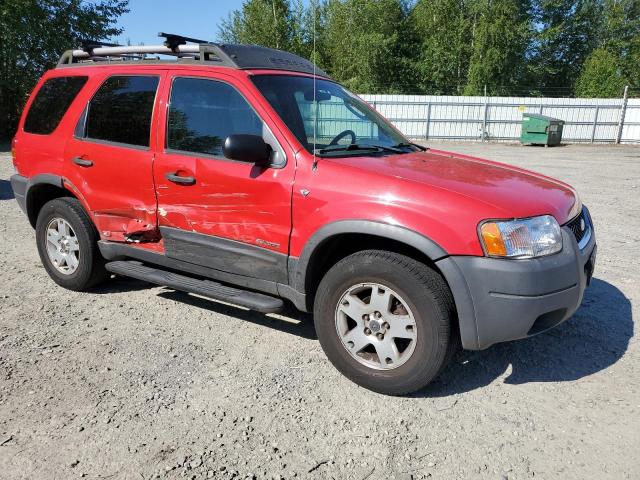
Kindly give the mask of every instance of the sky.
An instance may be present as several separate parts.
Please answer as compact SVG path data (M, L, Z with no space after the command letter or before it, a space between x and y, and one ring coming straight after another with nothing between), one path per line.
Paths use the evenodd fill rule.
M242 0L130 0L129 5L130 12L120 17L119 26L125 30L120 36L115 39L118 43L125 44L128 40L134 45L141 43L147 44L156 44L162 41L157 36L158 32L173 33L204 40L213 41L218 40L218 28L222 20L226 19L231 11L238 9L242 6Z

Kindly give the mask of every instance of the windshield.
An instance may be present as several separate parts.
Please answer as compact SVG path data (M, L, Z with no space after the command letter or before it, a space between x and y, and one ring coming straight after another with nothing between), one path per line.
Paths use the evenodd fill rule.
M382 153L404 153L420 148L411 144L399 133L379 114L366 103L338 84L327 80L316 79L314 96L314 78L288 75L255 75L252 80L259 90L306 149L323 156L333 156L354 154L366 150Z

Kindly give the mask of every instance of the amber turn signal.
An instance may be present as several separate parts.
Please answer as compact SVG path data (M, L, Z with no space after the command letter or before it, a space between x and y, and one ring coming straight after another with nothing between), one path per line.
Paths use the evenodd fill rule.
M492 256L507 256L507 250L500 230L497 224L492 222L486 222L481 227L481 234L486 250L487 255Z

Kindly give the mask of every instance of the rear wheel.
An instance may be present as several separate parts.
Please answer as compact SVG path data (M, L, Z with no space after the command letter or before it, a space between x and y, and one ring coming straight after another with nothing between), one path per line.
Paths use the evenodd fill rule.
M393 395L402 395L421 389L434 379L446 362L455 346L453 327L455 320L455 312L451 294L446 283L439 274L429 267L403 255L383 251L369 250L356 253L342 260L330 269L319 286L314 305L316 330L321 344L328 358L340 372L359 385L377 392Z
M78 291L87 290L109 276L104 267L104 261L97 247L98 234L91 220L77 199L65 197L52 200L44 205L38 215L36 226L36 237L39 254L42 262L48 274L56 283L65 288Z

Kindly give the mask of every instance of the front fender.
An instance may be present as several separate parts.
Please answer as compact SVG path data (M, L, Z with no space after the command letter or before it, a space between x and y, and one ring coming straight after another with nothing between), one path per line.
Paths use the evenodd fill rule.
M368 220L351 219L338 221L328 224L317 230L306 243L298 259L289 262L289 277L291 286L299 292L306 292L308 288L307 281L307 274L309 266L314 254L322 244L331 238L343 234L364 234L394 240L412 247L423 253L434 262L447 256L447 252L439 245L429 238L415 231L399 226Z

